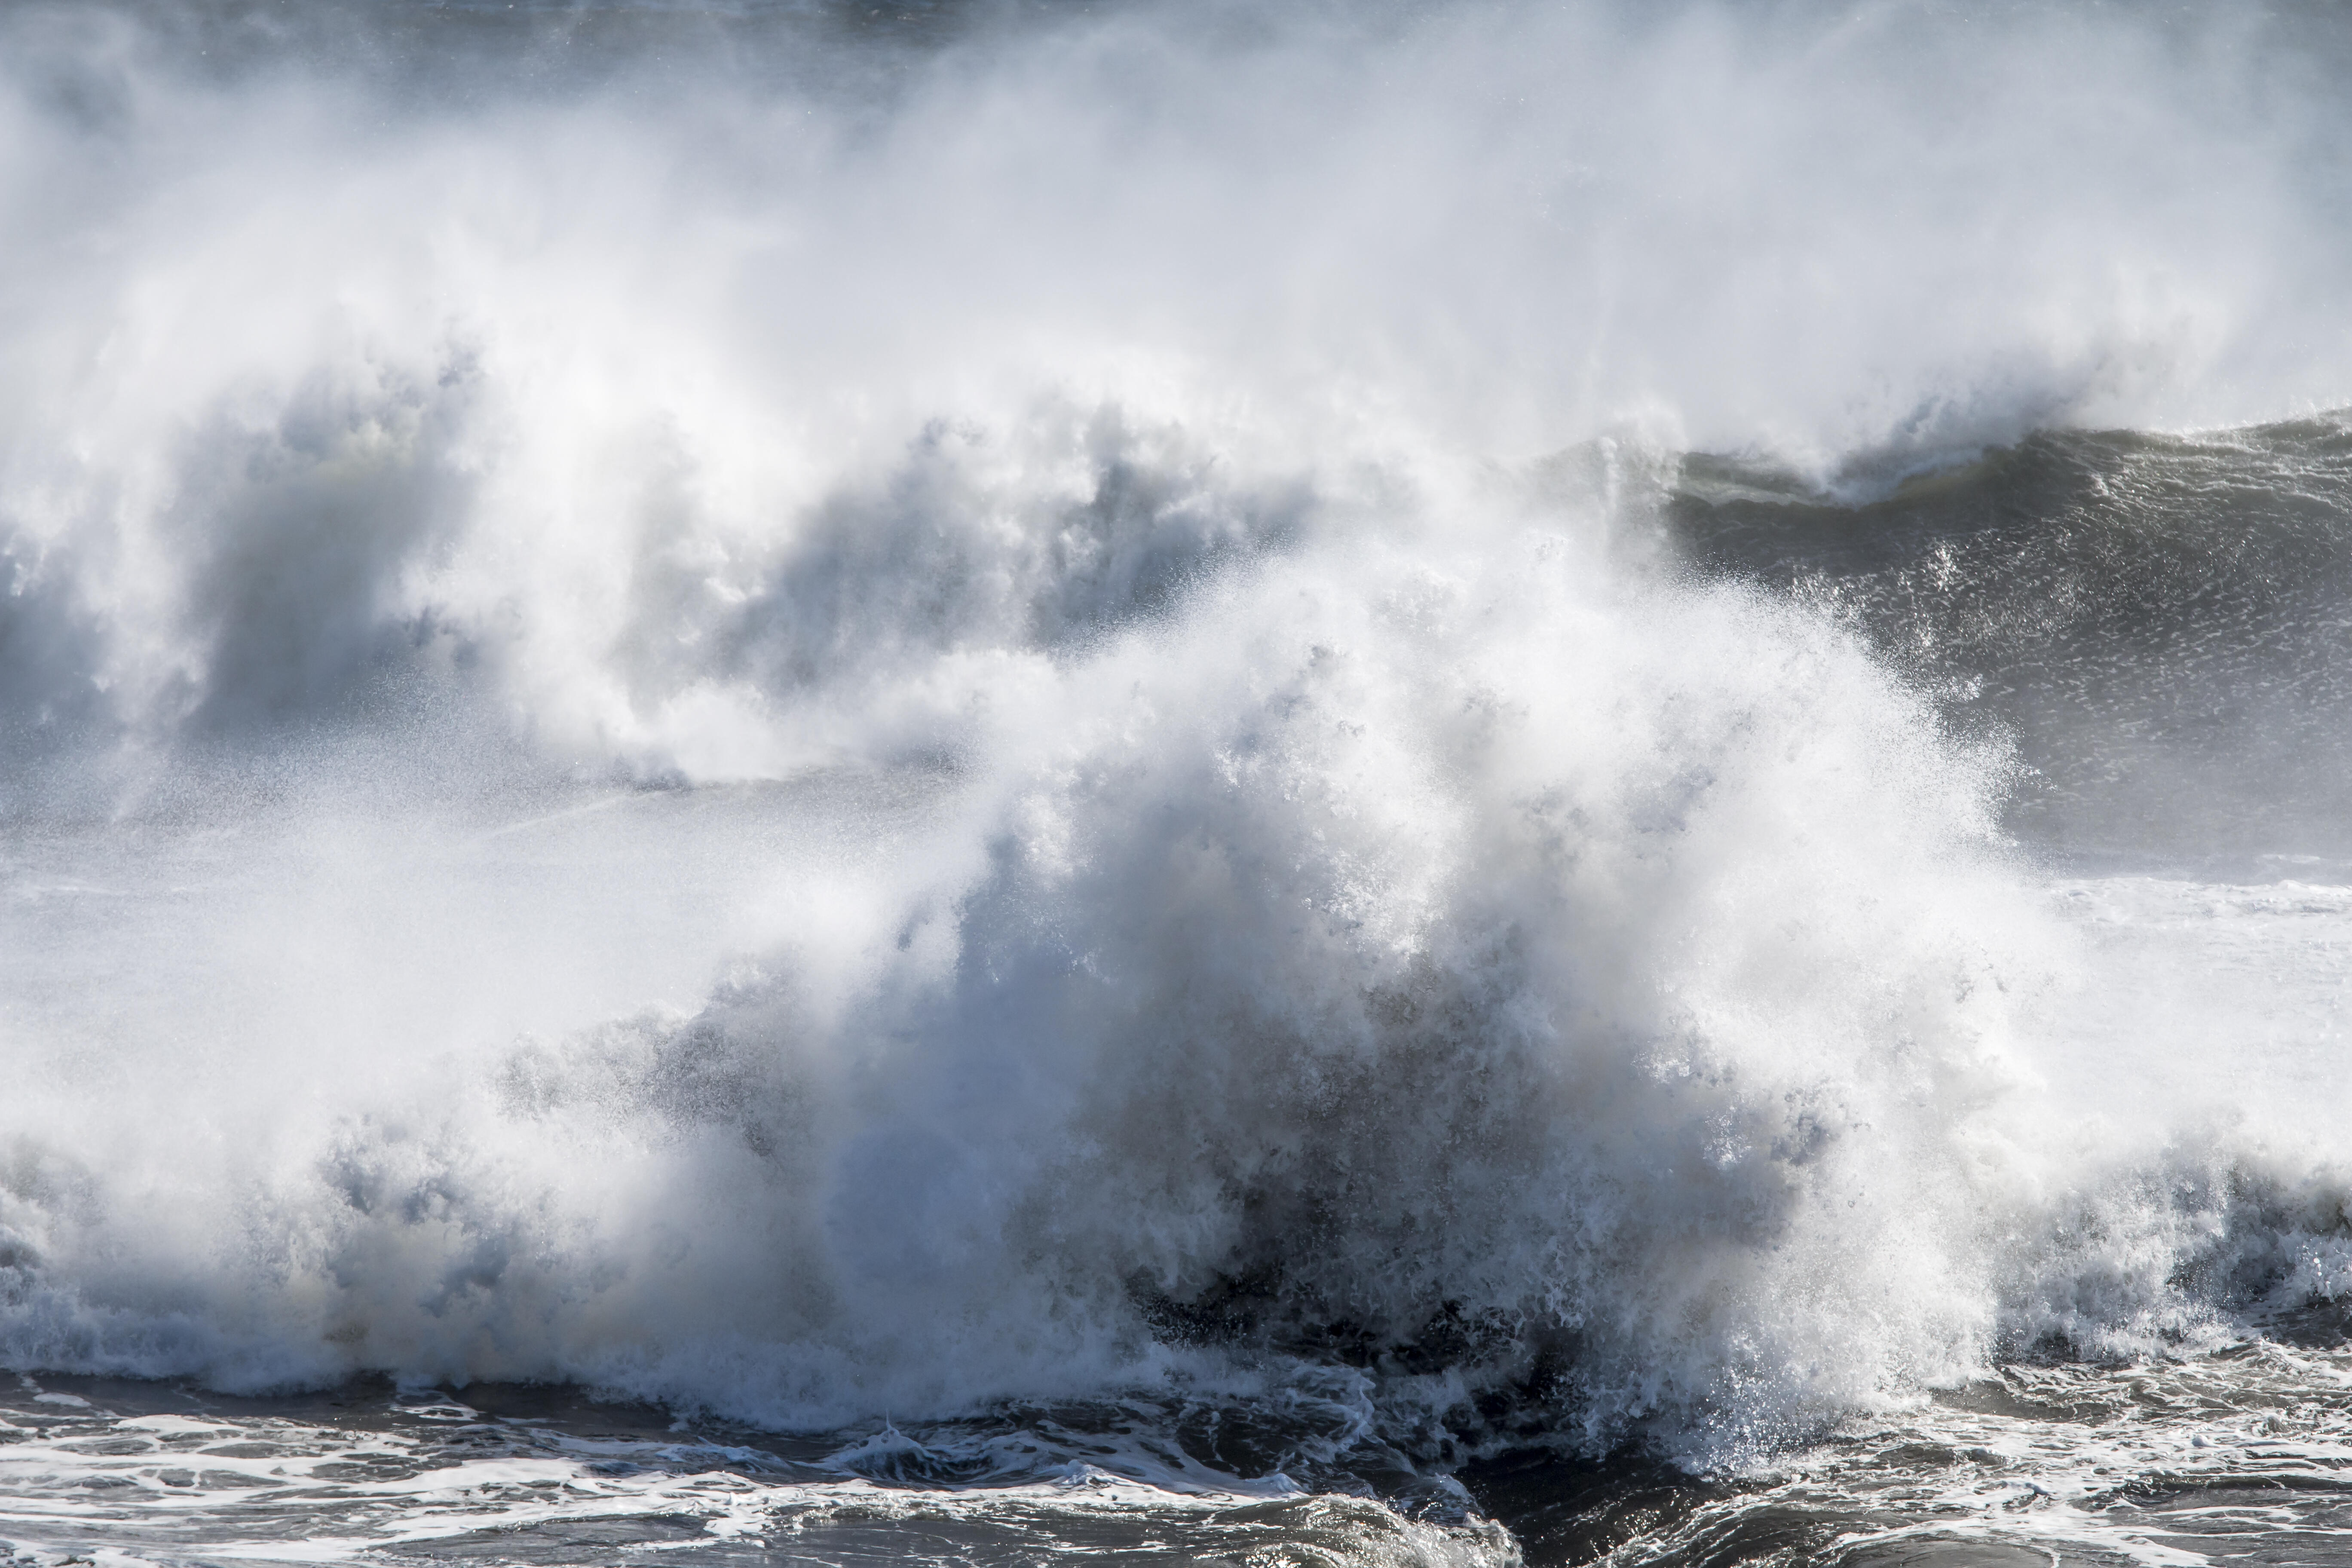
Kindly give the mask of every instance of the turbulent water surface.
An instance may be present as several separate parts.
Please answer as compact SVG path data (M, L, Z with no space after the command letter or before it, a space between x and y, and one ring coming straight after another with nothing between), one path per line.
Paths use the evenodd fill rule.
M2027 1564L2352 1562L2352 725L2351 26L2336 9L1909 5L559 4L123 2L0 8L0 1539L16 1561Z

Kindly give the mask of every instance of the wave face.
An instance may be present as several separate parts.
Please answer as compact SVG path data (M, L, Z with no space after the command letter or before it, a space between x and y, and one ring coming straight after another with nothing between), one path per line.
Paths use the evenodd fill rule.
M1852 623L1914 681L1939 693L1949 719L1976 731L2010 734L2027 770L2005 802L2012 830L2079 856L2220 864L2294 854L2345 858L2344 667L2336 647L2352 574L2352 429L2340 415L2196 437L2049 431L1864 505L1837 505L1780 471L1714 458L1685 464L1668 526L1689 558L1711 570L1771 582Z
M0 1363L31 1373L188 1379L215 1392L558 1382L802 1433L1126 1399L1291 1414L1295 1440L1224 1467L1359 1489L1531 1445L1730 1473L2021 1368L2178 1360L2325 1317L2352 1286L2339 1072L2352 430L2344 418L2341 21L2292 8L2212 20L1914 7L1619 7L1382 10L481 6L14 8L0 24Z

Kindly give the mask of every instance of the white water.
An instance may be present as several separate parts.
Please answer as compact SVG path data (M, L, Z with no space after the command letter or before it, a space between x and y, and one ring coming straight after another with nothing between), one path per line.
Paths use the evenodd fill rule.
M310 1563L409 1561L534 1548L607 1562L763 1561L770 1551L851 1562L905 1560L909 1550L1031 1561L1137 1551L1227 1558L1316 1545L1323 1559L1465 1568L1517 1562L1508 1536L1492 1524L1436 1525L1406 1520L1369 1498L1307 1496L1284 1477L1248 1486L1150 1447L1044 1432L994 1453L932 1454L888 1427L846 1446L724 1442L677 1422L668 1432L627 1410L589 1426L578 1410L489 1415L448 1397L408 1395L284 1407L267 1416L170 1393L120 1408L23 1380L0 1434L0 1527L13 1535L12 1562L297 1561ZM899 1483L893 1464L908 1458L969 1460L995 1482L983 1489L917 1491ZM47 1543L103 1540L94 1559Z
M1756 593L1687 582L1657 556L1653 510L1677 448L1756 448L1855 487L2052 421L2176 427L2352 401L2321 57L2254 22L2159 33L2115 16L1581 8L1269 24L1171 9L993 29L831 89L825 62L901 47L855 38L509 89L424 47L405 71L295 47L215 73L110 12L12 13L0 100L1 331L16 370L0 394L0 721L6 722L1 1361L268 1390L382 1370L408 1380L570 1379L793 1428L1134 1387L1265 1388L1290 1371L1168 1339L1164 1313L1254 1279L1267 1327L1345 1325L1393 1350L1448 1314L1488 1339L1461 1367L1381 1379L1379 1419L1398 1428L1547 1366L1559 1429L1722 1460L1964 1380L2045 1331L2099 1353L2207 1343L2251 1303L2345 1289L2341 1086L2326 1066L2343 891L2314 891L2309 939L2269 937L2260 894L2054 881L1995 830L2004 758L1960 744L1845 631ZM2245 946L2243 988L2182 983L2179 955Z

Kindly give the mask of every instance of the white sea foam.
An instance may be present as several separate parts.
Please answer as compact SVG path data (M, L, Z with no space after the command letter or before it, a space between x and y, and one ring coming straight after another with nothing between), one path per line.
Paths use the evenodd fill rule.
M856 1452L824 1458L713 1441L697 1433L599 1428L593 1410L572 1410L565 1420L491 1417L457 1402L373 1398L337 1410L261 1416L186 1404L183 1410L115 1409L67 1394L11 1401L16 1420L0 1423L0 1546L11 1563L216 1561L330 1563L464 1554L489 1543L557 1544L631 1561L781 1549L823 1560L970 1560L1087 1547L1234 1555L1311 1542L1321 1561L1460 1568L1517 1562L1509 1536L1490 1523L1412 1521L1370 1499L1307 1497L1278 1479L1254 1486L1097 1437L1073 1453L1007 1453L981 1489L868 1479L883 1434ZM50 1400L69 1402L71 1415L38 1408Z
M1340 1340L1382 1367L1368 1423L1515 1386L1594 1445L1644 1432L1696 1457L1735 1455L1980 1370L2003 1342L2130 1352L2190 1342L2265 1292L2339 1293L2347 1277L2342 1193L2323 1139L2273 1127L2242 1013L2175 1014L2151 1037L2080 1027L2113 949L1995 830L2005 754L1956 738L1846 630L1758 593L1685 581L1657 552L1654 507L1679 447L1762 447L1822 481L1860 488L2042 422L2250 419L2344 397L2342 256L2302 159L2332 121L2260 26L2169 34L2114 17L1581 8L1269 24L1144 8L900 55L878 102L805 82L870 47L787 32L775 59L467 96L289 49L207 76L122 13L26 11L6 21L0 228L18 247L0 325L21 373L0 395L0 718L8 733L3 1360L269 1388L345 1376L577 1379L791 1426L1177 1380L1283 1380ZM2149 1038L2168 1052L2158 1112L2096 1126L2108 1062Z

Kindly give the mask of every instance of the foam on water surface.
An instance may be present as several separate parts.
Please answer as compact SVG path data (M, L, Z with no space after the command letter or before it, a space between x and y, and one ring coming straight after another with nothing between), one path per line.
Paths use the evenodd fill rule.
M936 1451L887 1426L856 1438L781 1443L736 1432L722 1439L652 1413L492 1389L531 1413L488 1415L449 1395L352 1389L335 1398L228 1409L201 1396L164 1388L86 1384L93 1397L42 1392L26 1379L0 1435L0 1506L13 1562L285 1563L501 1561L738 1562L1027 1561L1111 1555L1238 1559L1306 1551L1317 1561L1464 1565L1517 1561L1508 1537L1490 1523L1415 1521L1370 1499L1309 1495L1280 1474L1253 1483L1205 1468L1180 1450L1132 1439L1141 1410L1083 1434L1046 1422L972 1437L932 1432ZM927 1484L908 1474L910 1458L961 1470L961 1485Z
M2059 1549L2158 1562L2266 1485L2315 1540L2333 1518L2334 1318L2352 1278L2342 1048L2348 518L2340 19L2290 4L2203 18L2069 8L1590 4L1247 11L1234 6L19 6L0 19L0 1362L31 1373L156 1379L187 1407L28 1390L7 1456L24 1519L188 1552L489 1552L484 1531L559 1558L621 1519L636 1552L946 1532L940 1552L1330 1551L1379 1561L1506 1552L1451 1477L1494 1476L1526 1541L1552 1527L1509 1478L1592 1503L1576 1548L1688 1562ZM638 1433L598 1458L575 1424L271 1412L126 1426L375 1377L451 1391L535 1382L743 1424L740 1458Z

